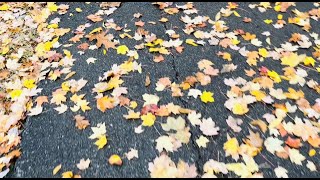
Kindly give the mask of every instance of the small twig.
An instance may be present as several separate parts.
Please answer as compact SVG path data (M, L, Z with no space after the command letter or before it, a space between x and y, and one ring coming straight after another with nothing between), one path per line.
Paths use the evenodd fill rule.
M275 168L276 166L271 162L262 154L259 154L267 161Z
M312 71L318 72L318 71L309 67L305 66L301 64L298 65L306 68Z
M160 132L158 130L155 126L153 126L156 130L159 135L160 136L161 136Z

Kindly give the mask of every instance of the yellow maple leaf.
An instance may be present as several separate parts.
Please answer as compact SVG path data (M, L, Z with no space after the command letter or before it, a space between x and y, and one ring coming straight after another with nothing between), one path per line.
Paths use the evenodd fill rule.
M47 5L48 9L52 12L56 12L58 10L58 6L54 3L56 2L48 2Z
M159 49L159 53L162 54L170 54L170 52L164 47L160 47Z
M232 60L231 55L230 53L224 52L222 58L226 60L231 61Z
M55 29L59 27L59 25L57 24L51 24L47 26L47 28L51 28Z
M199 45L195 43L193 39L186 39L186 43L193 46L197 46Z
M250 92L251 94L251 95L255 96L258 101L261 101L265 96L266 98L266 94L262 91L258 90L254 90Z
M2 55L4 55L10 50L9 46L6 46L2 48Z
M230 171L232 171L237 175L241 177L241 178L252 177L252 173L257 172L259 171L259 167L252 157L245 155L243 155L243 159L245 163L232 163L226 164L226 168Z
M275 7L274 5L274 10L278 12L281 10L281 5L276 5Z
M260 4L258 4L266 9L269 8L271 8L270 3L271 2L260 2Z
M152 43L155 45L161 45L163 43L163 39L159 39L161 38L157 39Z
M304 62L305 65L312 65L314 68L315 63L315 59L313 59L313 58L308 56L308 57L305 58L303 62Z
M36 55L41 56L45 55L44 54L45 49L44 42L43 44L42 42L38 44L35 49L36 53Z
M0 11L5 11L9 9L10 8L8 4L6 3L0 6Z
M13 99L20 96L22 92L22 90L19 90L17 89L10 92L10 97Z
M84 112L87 110L92 110L90 109L92 108L87 105L90 103L85 100L81 100L79 101L78 101L77 105L80 106L81 110Z
M134 70L134 63L131 61L126 61L120 65L120 67L121 69L127 71L125 72L130 72Z
M63 51L66 56L66 57L71 58L71 56L72 56L70 51L65 49L63 49Z
M52 49L53 43L49 41L47 42L45 42L44 45L44 50L46 51L50 51L51 47Z
M67 81L65 82L64 82L61 84L62 90L68 92L70 89L69 83Z
M117 54L120 54L125 55L129 50L127 46L125 45L121 45L117 47Z
M104 135L102 135L102 137L101 135L95 143L95 145L99 146L98 147L98 149L100 149L104 147L107 143L107 137Z
M276 127L280 124L283 119L281 118L277 118L275 119L269 123L268 128L271 129Z
M281 60L281 64L283 65L287 65L291 67L295 67L296 66L305 59L306 55L304 54L299 55L296 53L292 53L288 56L286 56L280 59Z
M73 172L72 171L68 171L63 173L62 174L62 178L72 178L73 176Z
M264 48L259 48L259 55L260 55L265 58L268 56L268 51Z
M251 175L252 175L250 171L244 163L228 163L230 164L226 164L227 169L230 171L232 171L237 175L241 177L247 177Z
M29 89L31 89L35 87L35 80L31 79L28 79L23 81L23 86L24 86Z
M134 112L133 110L129 110L128 115L124 115L122 116L126 119L139 119L140 117L140 112Z
M122 79L121 80L119 76L115 76L117 77L112 77L108 83L108 87L107 90L108 90L119 87L119 85L121 85L124 81ZM124 66L120 66L122 70L122 68Z
M231 41L233 45L236 45L240 43L241 42L237 39L232 39L232 41Z
M246 107L248 106L245 104L235 103L232 109L232 111L233 113L238 115L242 115L248 112L250 110Z
M204 91L204 93L203 91L200 97L202 102L206 103L210 102L214 102L214 98L212 97L213 95L213 93L208 91Z
M130 101L130 106L128 106L134 109L136 108L138 104L137 103L136 101Z
M149 52L159 52L160 48L149 48Z
M156 117L151 113L147 113L146 115L142 115L141 118L143 121L142 125L145 126L149 126L149 127L153 125L156 119Z
M264 22L267 24L271 24L273 21L269 19L265 19Z
M227 156L231 155L232 157L232 158L237 160L239 157L239 151L240 149L239 144L236 138L234 137L235 138L230 138L229 140L224 143L224 145L223 149L224 149L226 153L226 157Z
M268 69L267 73L269 77L273 80L275 80L273 81L277 83L281 82L281 79L279 75L274 71L269 71Z
M70 100L76 103L81 100L82 100L82 98L86 95L84 94L80 94L82 95L73 94L75 95L71 96Z
M303 91L299 90L300 91L297 91L292 88L288 88L288 92L284 93L287 98L292 99L299 100L297 99L304 98L304 94Z

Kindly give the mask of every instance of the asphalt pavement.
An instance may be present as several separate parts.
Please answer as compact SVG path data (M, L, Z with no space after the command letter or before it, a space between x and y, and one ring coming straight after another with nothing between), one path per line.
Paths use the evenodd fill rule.
M134 133L134 128L140 125L139 121L126 121L122 115L127 113L127 109L123 107L117 107L104 113L98 110L92 89L100 76L114 64L119 64L126 60L124 56L118 56L115 50L109 50L105 56L101 49L87 52L80 56L76 44L68 48L76 60L72 69L77 73L71 78L76 79L84 78L89 82L80 92L85 94L92 110L80 114L90 120L90 126L95 126L101 122L106 122L108 142L107 146L100 150L94 145L94 141L88 138L92 134L91 127L81 131L75 127L73 118L75 114L71 110L59 115L50 104L44 104L44 112L37 116L28 117L25 122L21 141L22 156L15 162L14 169L8 177L61 177L59 173L53 176L52 171L55 166L62 164L61 172L71 171L84 177L149 177L148 165L159 153L155 148L155 141L163 132L159 123L139 134ZM246 77L243 70L251 68L257 71L257 67L250 67L238 53L230 52L238 68L233 73L224 73L214 77L212 83L204 87L199 85L194 88L215 92L215 102L206 104L202 103L199 98L197 100L185 97L173 98L170 91L157 92L155 83L162 77L169 77L172 81L181 82L193 72L198 72L197 62L201 59L208 59L214 62L216 68L221 69L225 61L215 55L222 50L220 46L186 46L182 54L175 53L165 56L165 61L159 63L153 62L153 55L145 49L139 52L139 61L143 66L143 73L135 72L124 78L124 87L128 87L128 98L142 101L143 93L156 94L160 97L160 105L172 102L186 108L195 109L202 113L203 117L212 117L220 128L223 135L211 137L207 148L198 148L194 141L202 134L198 128L191 127L192 136L189 144L185 145L176 152L169 154L176 163L179 158L189 163L196 163L199 174L203 173L203 165L209 158L225 162L234 162L230 157L226 157L223 148L223 144L226 140L226 133L232 134L225 121L230 113L223 105L226 99L219 91L226 93L228 87L222 82L226 78ZM158 22L154 25L146 23L144 28L156 34L158 38L167 39L166 30L176 27L176 32L181 35L180 39L188 39L187 35L182 31L185 25L180 19L182 14L168 15L149 2L124 2L115 12L105 19L113 18L116 23L122 27L126 24L128 29L136 29L133 13L142 13L141 20L145 22L152 21ZM262 37L261 33L267 30L271 31L272 42L276 46L287 40L293 32L302 32L300 27L290 26L279 29L272 28L263 22L266 16L275 18L277 14L273 11L267 11L264 15L247 7L249 3L239 3L239 7L245 10L237 10L242 16L251 17L255 24L239 23L239 18L233 16L225 19L230 29L240 29L257 34L258 39ZM255 159L261 167L264 177L275 177L274 168L279 165L284 167L288 170L289 177L319 177L319 172L311 172L305 165L301 166L296 165L291 162L277 157L263 150ZM75 29L81 24L90 21L85 18L99 9L99 3L93 2L89 4L78 3L64 3L71 5L66 15L53 15L50 19L57 17L61 18L60 27ZM198 9L198 15L206 15L213 19L220 8L226 6L226 2L215 3L203 2L195 2L194 6ZM109 155L116 154L122 155L130 150L132 148L139 150L139 158L129 161L125 159L121 167L111 166L107 163ZM40 82L39 87L43 89L41 95L51 96L52 91L59 88L64 79L59 79L55 81L44 80ZM250 107L249 116L257 119L270 110L262 104L257 103ZM75 166L83 158L90 158L91 163L89 168L82 172ZM282 68L277 61L265 61L260 64L279 72ZM244 122L241 132L238 136L238 140L248 134L249 118L241 116ZM311 100L319 98L318 94L304 87L306 99ZM135 40L120 39L121 44L126 44L130 50L134 48ZM299 10L309 9L309 3L298 3ZM147 87L144 86L146 74L150 74L151 85ZM68 33L58 41L65 42L72 37L72 33ZM320 33L320 26L312 23L312 31ZM88 65L86 61L90 57L95 57L97 62ZM318 152L311 160L320 163L320 156ZM304 146L299 150L306 155L310 147ZM102 22L94 23L89 29L93 29L101 26ZM318 77L317 72L308 71L309 77ZM170 19L166 24L157 21L163 17ZM74 11L78 7L82 9L81 14ZM281 83L282 89L287 89L287 84ZM87 42L85 38L79 43ZM74 16L68 16L71 12ZM250 50L250 44L246 47ZM66 105L72 105L69 101ZM160 118L159 122L165 121ZM289 12L283 15L288 16ZM311 51L306 53L311 55Z

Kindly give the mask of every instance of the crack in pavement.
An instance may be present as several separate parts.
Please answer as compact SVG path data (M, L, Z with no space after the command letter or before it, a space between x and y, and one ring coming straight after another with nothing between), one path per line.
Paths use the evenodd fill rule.
M191 142L191 146L188 146L190 143L190 142L187 144L187 147L191 147L191 148L196 154L197 159L195 159L195 162L194 162L198 172L201 174L200 170L202 170L201 164L203 164L202 160L203 158L201 155L200 150L197 145L194 138L196 137L194 133L194 130L196 130L196 127L193 127L191 123L187 120L185 120L185 121L190 128L190 131L189 131L191 135L190 140ZM173 58L172 59L166 59L169 60L172 68L174 72L174 76L173 77L175 82L179 82L180 76L179 70L177 69L176 62L175 62L177 58L171 51L169 55ZM183 108L188 108L188 102L181 97L176 97L179 102L181 102ZM165 31L169 30L166 24L161 23L161 24Z
M203 158L201 155L200 149L199 148L194 138L196 138L196 136L194 133L195 129L197 133L201 133L188 121L190 120L185 120L185 121L190 128L190 130L191 138L190 136L191 147L196 153L197 160L196 158L195 161L195 165L199 174L201 174L200 170L202 170L201 164L203 164ZM169 55L173 58L171 59L169 59L173 70L174 70L174 77L173 77L176 82L179 82L180 76L181 78L178 68L177 70L176 61L177 58L171 51ZM175 98L179 99L177 100L182 103L182 107L185 108L189 108L189 102L182 98L182 97L179 96ZM161 24L162 26L165 30L169 30L166 24ZM190 144L189 142L187 145L189 148L188 144Z

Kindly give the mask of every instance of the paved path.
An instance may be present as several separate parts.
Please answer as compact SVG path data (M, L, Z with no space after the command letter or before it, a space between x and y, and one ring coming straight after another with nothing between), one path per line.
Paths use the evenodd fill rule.
M117 107L103 113L96 108L96 101L92 89L100 76L114 64L119 64L126 60L123 56L118 56L115 50L109 50L107 55L103 55L102 49L86 51L85 55L79 55L77 47L79 43L68 48L76 60L72 70L76 71L73 79L85 78L88 82L81 92L86 94L86 98L90 103L91 110L81 114L90 120L91 128L101 122L105 122L107 127L108 145L100 151L88 137L93 133L90 127L82 131L76 128L72 119L75 114L69 110L59 116L50 104L44 104L44 112L40 115L27 118L22 135L22 155L15 164L14 171L10 173L10 177L52 177L52 169L59 164L63 165L61 172L69 170L79 174L83 177L149 177L148 165L159 153L155 148L155 141L162 133L160 123L156 123L154 127L148 128L141 134L134 133L134 128L140 125L140 121L127 121L122 116L127 113L127 109L123 107ZM208 90L215 93L215 102L206 104L200 101L186 96L179 98L172 98L171 93L166 91L160 92L155 91L155 83L162 77L169 77L172 81L181 82L193 72L198 72L197 62L201 59L207 59L212 60L217 68L221 69L225 61L216 56L217 52L223 50L220 46L199 46L195 47L186 45L183 54L165 55L165 61L158 63L153 62L153 55L145 50L139 51L140 57L138 61L143 65L143 74L135 72L124 78L124 87L128 87L128 98L135 99L140 102L138 107L142 106L142 97L143 93L156 94L161 98L160 103L164 104L172 102L186 108L195 109L202 113L203 117L212 117L221 129L220 136L210 137L208 147L199 149L195 143L196 139L202 134L200 130L191 126L192 139L188 145L184 145L176 152L170 153L170 157L176 162L180 158L189 163L195 163L200 175L203 174L203 165L209 158L225 162L234 162L230 157L226 157L223 148L223 144L226 140L226 133L232 134L225 121L230 113L223 105L226 99L219 91L226 92L229 88L222 82L226 78L246 77L243 70L251 68L238 53L230 52L238 68L232 73L219 74L208 86L195 86L201 90ZM121 28L127 24L127 29L135 30L133 14L139 12L143 14L141 20L145 22L156 21L156 25L146 23L144 28L156 34L158 38L167 39L166 30L173 28L181 35L180 40L189 38L182 30L185 25L180 19L182 14L168 15L150 3L139 3L125 2L111 15L107 19L112 18ZM242 29L256 34L258 38L262 38L261 33L267 30L271 32L272 43L279 47L281 43L288 40L293 32L305 33L297 26L290 25L280 29L273 28L262 21L267 18L276 18L277 14L273 11L268 11L264 14L249 9L247 3L239 3L242 10L238 10L242 17L250 17L255 22L249 25L242 23L240 18L233 16L225 19L230 29ZM260 169L264 177L275 177L274 168L280 165L288 170L289 177L319 177L319 172L311 172L305 165L301 166L296 165L289 161L281 159L264 150L255 159L258 165L262 165ZM96 12L99 8L98 3L68 3L70 7L67 14L60 16L55 15L49 19L56 17L61 18L60 27L76 29L80 24L84 24L88 15ZM125 158L122 167L111 166L106 162L111 154L118 154L122 155L130 150L131 147L139 150L139 158L129 161ZM225 7L227 3L194 3L199 15L208 15L212 20L221 7ZM59 88L64 79L58 79L57 81L43 80L38 87L43 88L41 95L51 96L52 91ZM255 118L261 118L269 109L260 102L250 107L249 116ZM263 61L258 66L265 66L278 72L282 72L282 68L277 61ZM91 158L90 167L81 173L75 165L83 158ZM244 123L241 131L237 136L239 141L248 134L248 118L243 116ZM311 93L305 93L306 99L313 100L319 97L317 93L309 90L306 86L301 89ZM132 50L136 40L120 39L121 44L125 44ZM300 11L310 9L309 3L297 3ZM299 149L307 158L311 159L307 154L310 148L309 146L304 146ZM150 74L151 84L148 88L144 86L146 74ZM59 40L62 44L72 37L72 33L68 33ZM312 31L320 33L320 26L312 21ZM319 73L312 71L308 71L309 75L319 81ZM94 64L87 64L85 60L90 57L98 58ZM318 152L311 160L316 163L320 163L320 157ZM170 20L164 24L157 21L164 16ZM89 29L100 27L102 22L94 23ZM77 7L83 9L82 13L74 12ZM282 88L287 90L288 84L282 83ZM285 13L285 18L291 13ZM67 16L72 12L74 16ZM88 42L85 38L81 42ZM59 172L55 177L60 177ZM246 47L250 49L252 45ZM311 51L306 53L311 55ZM252 68L257 71L257 67ZM71 106L70 102L66 105ZM159 120L163 122L164 118Z

